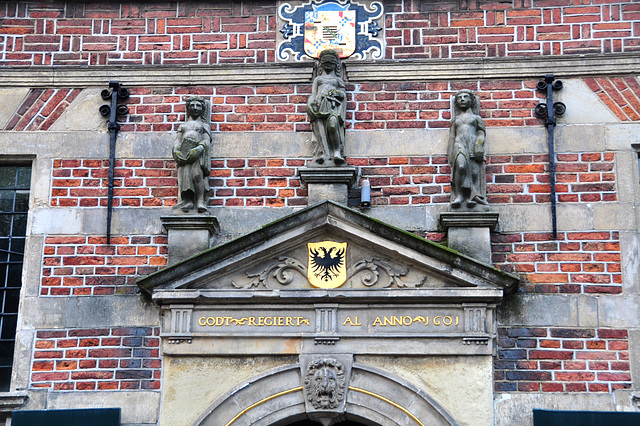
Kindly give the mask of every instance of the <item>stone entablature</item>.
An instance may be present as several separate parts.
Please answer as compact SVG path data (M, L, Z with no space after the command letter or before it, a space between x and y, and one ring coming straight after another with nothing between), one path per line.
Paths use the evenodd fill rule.
M339 303L303 304L291 305L274 300L269 304L240 302L224 306L217 304L222 300L232 298L228 292L219 293L213 305L192 305L170 304L162 306L164 320L161 335L164 339L163 353L173 355L202 354L289 354L292 347L283 343L295 341L295 348L302 353L313 353L320 349L332 353L403 355L407 354L424 355L490 355L494 349L495 325L495 303L420 303L414 300L403 303L384 303L385 299L396 299L398 292L361 291L349 295L349 299L378 299L379 303L365 304ZM478 298L469 291L458 294L451 290L425 297L432 301L434 296L444 298ZM482 295L489 299L500 298L499 292L493 290ZM233 345L209 345L211 341L220 342L233 340ZM198 299L214 302L205 296L206 292L198 291ZM159 291L155 300L160 300L167 295ZM426 296L421 292L412 296L414 299ZM284 344L273 345L274 339Z
M477 262L438 245L399 231L331 202L326 202L301 211L252 233L145 278L138 283L153 299L163 312L162 336L164 353L172 355L206 354L267 354L314 353L321 349L330 353L375 354L441 354L492 355L495 335L495 308L506 292L511 291L518 285L518 278ZM345 265L345 283L335 288L313 288L307 280L312 271L307 266L306 241L328 240L346 241Z

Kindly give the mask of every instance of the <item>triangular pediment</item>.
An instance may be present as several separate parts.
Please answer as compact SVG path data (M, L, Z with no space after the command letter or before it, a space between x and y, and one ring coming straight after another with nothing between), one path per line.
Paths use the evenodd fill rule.
M208 250L140 280L138 285L158 303L195 302L216 303L222 300L239 302L246 298L310 299L314 301L343 299L352 296L362 300L385 297L431 299L459 301L489 300L497 301L517 287L518 278L441 246L332 202L327 201L297 212L223 245ZM326 241L343 244L341 271L344 282L336 288L322 288L322 267L309 262L308 244ZM333 250L334 257L340 249Z

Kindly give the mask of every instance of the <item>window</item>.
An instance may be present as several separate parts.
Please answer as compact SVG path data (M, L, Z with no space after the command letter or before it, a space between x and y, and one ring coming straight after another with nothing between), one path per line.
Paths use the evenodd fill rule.
M6 166L0 165L0 391L8 391L10 384L17 320L24 254L31 171L30 166Z

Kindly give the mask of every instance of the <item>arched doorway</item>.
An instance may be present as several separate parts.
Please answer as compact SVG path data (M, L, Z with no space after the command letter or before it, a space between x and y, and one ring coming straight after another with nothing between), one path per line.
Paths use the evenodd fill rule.
M385 371L372 367L354 363L344 411L341 415L340 421L331 426L455 426L459 424L445 409L425 393L403 379L394 376ZM291 364L277 368L243 383L230 391L217 400L194 422L194 426L234 426L251 424L257 426L311 426L322 425L311 420L306 410L299 364Z
M301 421L297 421L294 423L289 423L285 425L287 426L321 426L321 423L310 421L312 420L305 420ZM337 423L333 426L369 426L368 424L352 421L345 421L343 422ZM276 426L278 425L273 425Z

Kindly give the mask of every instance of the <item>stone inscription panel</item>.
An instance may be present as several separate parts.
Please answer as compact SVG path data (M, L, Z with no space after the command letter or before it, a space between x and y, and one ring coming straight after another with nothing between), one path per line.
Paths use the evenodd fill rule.
M455 334L469 332L470 328L465 326L465 322L469 316L462 307L386 307L382 308L337 306L312 308L288 309L259 308L253 309L215 309L194 311L192 318L192 331L197 334L248 335L256 334L279 335L285 334L306 335L314 334L365 335L405 334L428 335ZM473 331L486 332L484 324L480 327L473 327Z
M454 308L393 308L391 309L340 309L337 313L337 331L341 333L349 333L358 332L379 334L416 333L420 334L429 333L462 333L464 329L464 310Z
M311 333L315 331L315 309L271 309L261 308L253 310L246 309L240 310L233 309L197 311L194 312L192 330L196 333L232 334L254 334Z

